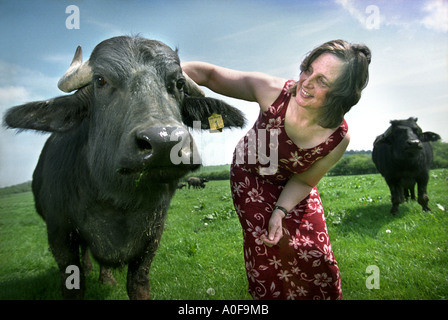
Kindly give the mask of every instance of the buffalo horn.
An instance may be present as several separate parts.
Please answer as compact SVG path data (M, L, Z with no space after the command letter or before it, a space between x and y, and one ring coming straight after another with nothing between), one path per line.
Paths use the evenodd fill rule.
M82 50L81 46L78 46L75 53L74 57L69 67L65 73L61 78L58 83L58 88L65 92L70 92L74 90L78 89L86 85L91 81L92 77L92 71L89 65L88 60L82 63Z

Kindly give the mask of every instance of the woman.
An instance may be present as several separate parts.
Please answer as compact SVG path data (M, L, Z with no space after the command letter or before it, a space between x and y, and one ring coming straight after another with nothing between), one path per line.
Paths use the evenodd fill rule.
M236 147L231 168L231 185L234 204L243 229L245 262L250 294L256 299L342 299L340 275L333 253L326 228L322 205L316 186L325 173L342 157L349 143L348 127L343 116L357 103L368 81L368 68L371 58L370 50L365 45L351 44L340 39L322 44L309 53L300 66L300 79L296 82L259 73L236 71L201 62L189 62L182 65L183 70L197 83L205 86L218 93L235 98L257 102L260 107L260 115L253 127L241 140ZM267 157L276 161L266 162Z

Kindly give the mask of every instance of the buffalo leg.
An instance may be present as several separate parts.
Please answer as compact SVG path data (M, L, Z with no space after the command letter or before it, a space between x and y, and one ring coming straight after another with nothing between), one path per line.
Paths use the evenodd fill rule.
M143 258L132 261L128 264L127 283L127 289L128 295L131 300L150 300L150 293L149 272L151 264L156 252L163 228L157 231L156 239L152 243L147 249L148 254Z
M411 185L413 186L409 189L410 191L411 200L415 200L416 199L415 196L415 185Z
M429 176L428 175L424 175L417 183L418 185L417 190L418 188L418 202L421 206L423 210L423 211L427 211L431 212L431 210L428 206L429 198L427 194L427 185L429 180Z
M135 262L131 262L128 266L127 283L127 289L128 295L131 300L149 300L150 298L149 270L149 266L145 266Z
M84 270L84 274L87 276L93 269L92 263L90 257L89 251L87 245L81 245L81 249L82 265Z
M414 178L405 178L401 180L401 185L403 186L404 192L405 201L407 202L410 195L411 200L415 200L415 183L416 183Z
M390 209L390 213L394 214L399 212L399 204L403 202L404 196L404 191L402 187L398 184L392 183L388 183L390 190L391 196L392 208Z
M155 223L156 227L156 231L149 240L146 250L146 256L136 259L128 264L127 285L127 289L128 295L131 300L150 300L150 293L149 272L152 261L158 248L163 231L164 222L166 215L166 210L160 217L158 222Z
M61 228L48 228L48 237L50 248L58 266L60 272L62 295L63 299L83 299L85 290L85 277L83 267L80 261L79 250L79 242L77 241L77 237L74 232L61 230Z
M408 202L409 196L409 189L405 188L404 189L404 197L406 202Z
M109 268L100 265L100 270L99 281L104 284L115 285L117 285L117 283L112 273L112 270Z

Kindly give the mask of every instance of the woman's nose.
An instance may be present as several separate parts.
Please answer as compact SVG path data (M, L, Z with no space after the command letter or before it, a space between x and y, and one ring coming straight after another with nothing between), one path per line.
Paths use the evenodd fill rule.
M303 86L307 88L311 88L313 85L312 79L310 77L306 77L303 82Z

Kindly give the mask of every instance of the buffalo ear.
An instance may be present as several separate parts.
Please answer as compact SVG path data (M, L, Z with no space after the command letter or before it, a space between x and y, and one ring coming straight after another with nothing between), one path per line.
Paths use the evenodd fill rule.
M193 127L193 121L201 121L201 129L210 129L208 118L214 113L222 116L224 124L224 128L235 127L243 128L246 123L246 120L242 112L221 100L207 97L197 97L185 96L183 101L181 113L183 122L189 127Z
M46 101L35 101L11 108L7 111L4 117L4 125L10 128L15 128L23 130L34 130L48 132L65 132L79 125L83 119L88 116L88 102L85 98L88 90L87 87L77 91L76 93L69 95L57 97Z
M390 143L389 139L388 139L391 134L393 129L392 127L394 123L391 120L392 125L382 134L376 137L375 141L374 142L374 146L375 146L381 143Z
M440 135L437 134L432 132L423 132L422 135L421 141L424 142L437 141L441 139Z

